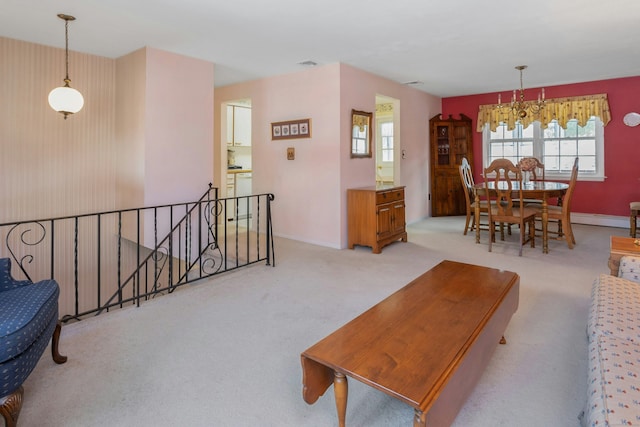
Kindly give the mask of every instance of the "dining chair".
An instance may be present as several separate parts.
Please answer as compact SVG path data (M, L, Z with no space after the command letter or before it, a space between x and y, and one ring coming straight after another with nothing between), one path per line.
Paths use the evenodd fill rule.
M557 231L552 231L547 228L547 233L554 234L557 240L565 239L568 246L571 250L576 243L571 224L571 202L577 180L579 165L579 158L576 157L573 165L568 189L563 198L561 206L548 206L548 220L557 221ZM526 207L536 210L536 218L542 220L542 207L537 204L528 204Z
M475 198L474 180L471 167L466 157L464 157L459 168L460 177L465 196L466 210L466 221L463 234L466 235L468 231L473 231L475 228L475 209L476 205ZM486 201L483 200L479 202L480 215L486 215L488 211L488 205ZM488 229L488 224L480 224L480 229L483 225Z
M522 249L525 243L530 243L531 247L535 247L535 227L536 209L528 208L522 203L514 207L513 197L516 193L519 200L524 200L522 188L522 171L508 159L496 159L484 170L485 182L485 189L484 196L489 204L488 215L490 236L489 243L489 252L492 252L492 244L495 240L495 230L496 224L504 223L509 224L516 224L520 227L519 246L519 256L522 256ZM502 240L504 240L503 227L500 227ZM492 180L495 188L491 189L489 184ZM528 225L528 237L525 236Z

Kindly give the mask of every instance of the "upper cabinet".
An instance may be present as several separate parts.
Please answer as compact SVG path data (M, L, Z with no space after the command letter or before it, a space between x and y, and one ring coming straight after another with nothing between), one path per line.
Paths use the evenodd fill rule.
M229 105L227 108L227 146L251 146L251 108L242 106Z
M440 114L430 119L431 198L432 216L461 215L466 214L466 204L462 185L459 174L459 167L464 157L468 159L469 163L473 165L472 120L461 113L460 119L455 119L451 116L447 119L443 119Z

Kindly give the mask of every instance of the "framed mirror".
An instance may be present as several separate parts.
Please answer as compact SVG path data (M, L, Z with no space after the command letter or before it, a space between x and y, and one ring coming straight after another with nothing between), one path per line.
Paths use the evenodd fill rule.
M352 121L352 133L351 158L361 158L372 157L371 144L372 138L372 134L371 130L373 113L368 112L352 110Z

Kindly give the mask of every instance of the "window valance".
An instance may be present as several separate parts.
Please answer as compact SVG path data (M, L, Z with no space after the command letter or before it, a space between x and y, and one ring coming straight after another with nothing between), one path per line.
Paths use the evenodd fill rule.
M501 122L506 123L508 131L515 128L515 124L518 120L525 128L535 121L540 121L542 128L546 128L551 121L556 120L565 129L569 120L577 119L580 126L584 126L591 116L598 116L605 126L611 119L607 94L597 94L585 96L549 99L545 101L545 105L537 117L528 116L523 119L518 118L511 114L511 109L508 105L500 109L497 108L497 104L480 105L477 123L477 131L481 133L485 124L489 123L491 130L495 131Z

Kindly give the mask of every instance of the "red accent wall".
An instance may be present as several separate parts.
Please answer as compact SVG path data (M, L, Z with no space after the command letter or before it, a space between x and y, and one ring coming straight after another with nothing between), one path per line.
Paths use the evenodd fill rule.
M602 182L578 181L572 203L572 212L625 216L629 216L629 201L640 201L640 126L628 127L622 121L625 114L629 112L640 112L640 76L633 77L545 87L545 98L555 98L607 93L612 120L604 127L605 147L605 171L606 179ZM475 131L477 125L478 105L496 103L498 92L493 93L445 98L442 99L443 118L451 115L458 118L460 113L464 114L473 119L473 129L474 161L473 168L476 181L483 181L479 174L482 167L482 134ZM525 96L532 100L540 90L533 88L525 88ZM510 91L503 91L502 99L509 99Z

